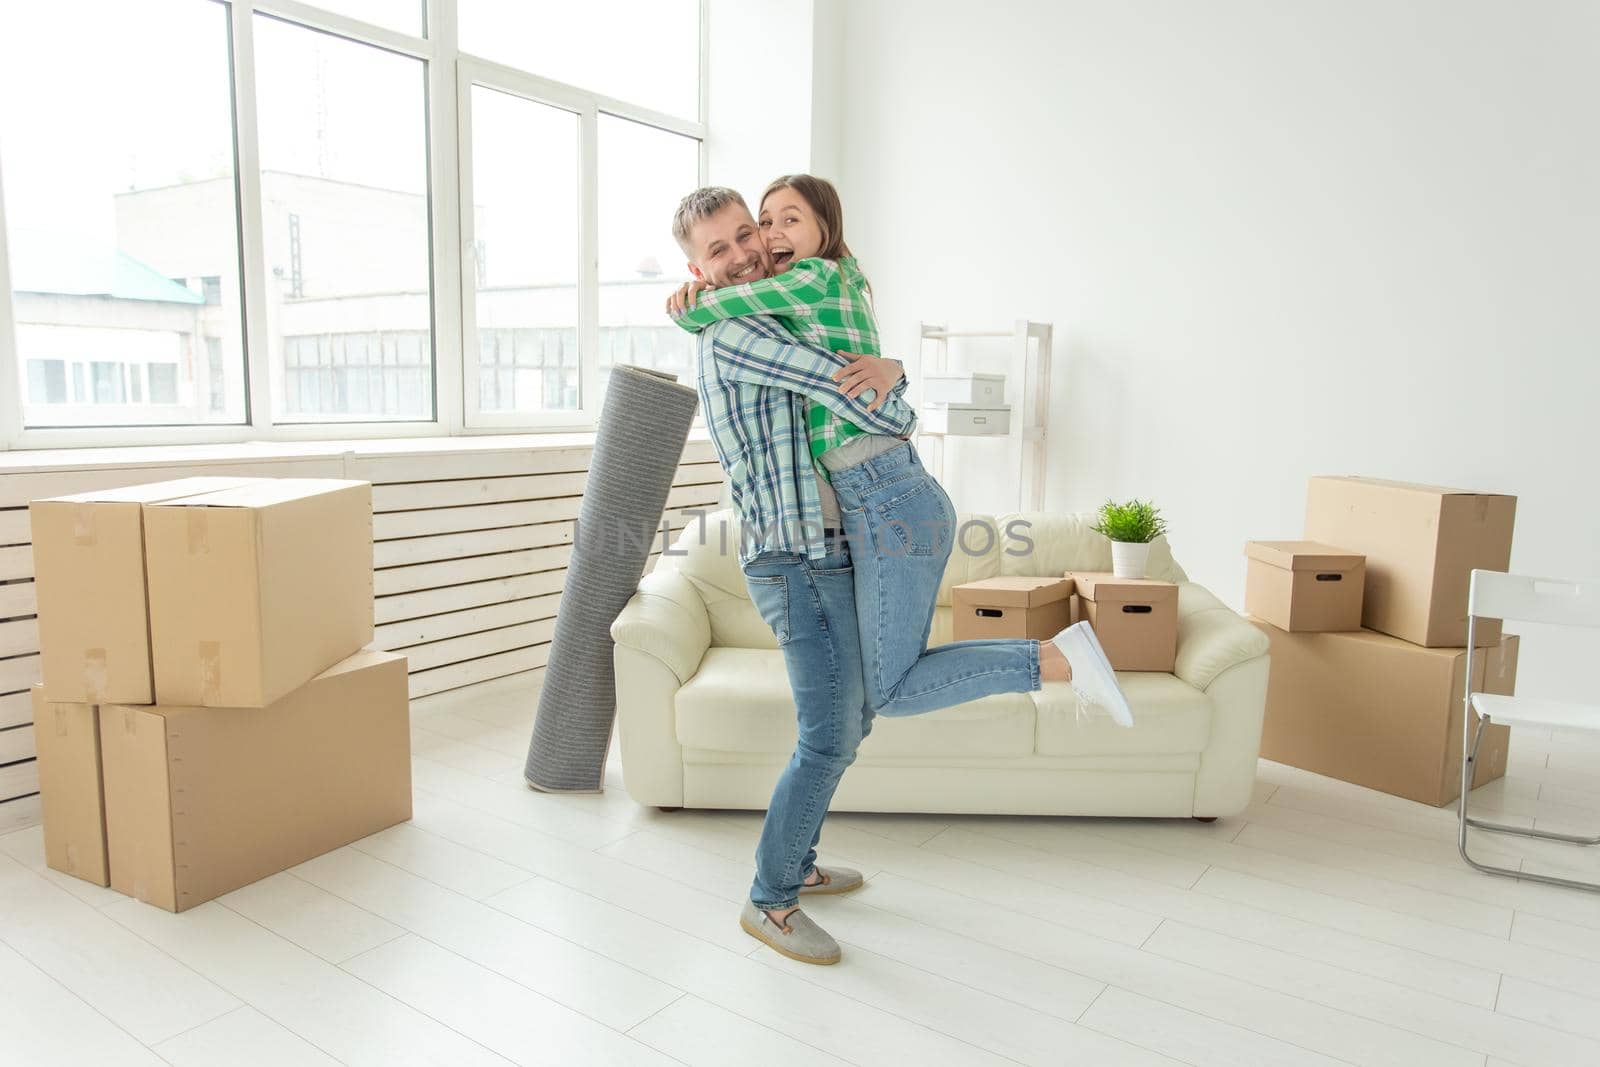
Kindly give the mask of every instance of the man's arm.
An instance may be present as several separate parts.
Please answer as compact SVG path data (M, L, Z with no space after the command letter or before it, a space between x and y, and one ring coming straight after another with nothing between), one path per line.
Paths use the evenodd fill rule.
M795 313L806 308L819 306L828 294L828 264L819 258L810 258L799 262L783 274L742 284L698 291L695 306L686 308L673 319L677 325L690 332L698 332L715 322L742 316Z
M898 393L904 391L897 386L876 411L868 410L869 397L850 398L841 393L831 374L849 362L843 357L803 344L768 320L730 319L717 324L703 339L723 376L736 381L781 388L807 396L846 420L871 431L899 436L909 432L916 422L915 414Z

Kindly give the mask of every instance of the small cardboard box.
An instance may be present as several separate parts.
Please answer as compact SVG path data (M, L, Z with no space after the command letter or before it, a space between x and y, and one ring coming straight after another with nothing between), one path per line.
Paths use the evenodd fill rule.
M365 482L324 479L272 479L217 492L145 506L146 548L156 703L175 706L261 707L272 703L372 641L374 621L371 486Z
M1169 672L1175 667L1177 635L1177 586L1172 583L1148 579L1119 578L1107 573L1068 572L1077 587L1075 617L1088 621L1115 670Z
M1070 603L1075 583L1069 578L1007 576L980 580L955 586L952 591L952 640L1007 638L1048 640L1070 624Z
M1315 542L1303 541L1254 541L1246 543L1247 569L1245 611L1284 630L1295 632L1349 631L1360 628L1365 571L1364 556Z
M198 477L35 500L30 507L42 679L49 701L88 704L111 702L150 703L153 699L142 505L248 484L255 479Z
M1463 647L1466 642L1466 612L1471 569L1506 571L1509 567L1516 497L1357 477L1314 477L1309 484L1305 537L1363 554L1367 563L1362 626L1428 647ZM1501 630L1499 620L1487 620L1477 628L1475 640L1485 646L1498 645Z
M1260 620L1251 620L1271 638L1271 668L1261 746L1261 757L1435 806L1453 802L1459 794L1462 748L1465 648L1432 649L1369 630L1340 633L1290 633ZM1509 695L1514 691L1519 639L1507 634L1493 647L1474 654L1474 690ZM1474 773L1474 788L1500 777L1505 773L1510 728L1492 723L1485 731Z
M111 887L169 911L180 911L411 818L410 735L406 661L404 656L369 650L357 653L265 709L107 705L100 710Z
M982 408L928 404L919 414L922 428L929 432L957 436L1002 436L1010 434L1010 407Z
M90 704L49 701L40 682L32 687L36 747L46 863L53 869L102 886L109 886L98 706Z

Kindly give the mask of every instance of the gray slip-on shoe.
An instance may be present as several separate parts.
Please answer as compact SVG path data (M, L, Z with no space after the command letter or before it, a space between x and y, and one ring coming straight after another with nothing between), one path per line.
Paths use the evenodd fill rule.
M830 965L839 962L841 954L839 944L799 909L791 912L782 926L773 922L766 912L747 900L740 916L740 925L747 933L785 956L801 962L820 965Z
M802 884L799 890L800 895L812 895L845 893L861 887L864 883L864 878L861 872L849 868L839 867L825 867L818 865L814 868L821 876L821 881L814 885Z

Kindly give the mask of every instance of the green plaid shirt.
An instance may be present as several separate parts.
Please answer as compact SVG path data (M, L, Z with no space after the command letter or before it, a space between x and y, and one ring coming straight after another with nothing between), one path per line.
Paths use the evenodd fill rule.
M853 256L835 261L814 257L797 261L783 274L749 283L699 292L696 305L675 319L686 331L697 332L716 321L751 315L773 315L799 340L829 351L882 356L878 328L869 302L865 278ZM805 407L809 448L813 459L855 436L870 432L810 399ZM832 482L825 468L816 463L820 476ZM870 402L870 391L863 396Z

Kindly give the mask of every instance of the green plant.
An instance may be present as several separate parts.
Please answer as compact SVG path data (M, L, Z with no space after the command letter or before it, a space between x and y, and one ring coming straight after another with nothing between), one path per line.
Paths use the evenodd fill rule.
M1166 532L1167 524L1156 507L1150 502L1136 499L1121 503L1109 500L1101 507L1099 522L1095 527L1096 531L1116 542L1147 543Z

